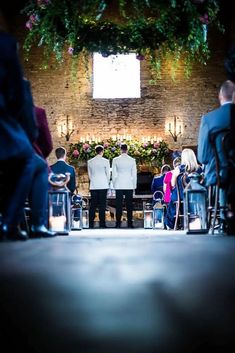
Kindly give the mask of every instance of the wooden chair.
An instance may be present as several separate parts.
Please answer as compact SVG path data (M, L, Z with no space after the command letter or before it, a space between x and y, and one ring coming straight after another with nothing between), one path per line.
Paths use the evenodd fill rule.
M179 174L176 179L176 187L177 197L177 201L175 201L176 211L174 226L174 230L181 229L185 228L184 227L183 224L184 216L183 197L183 191L187 184L187 178L188 174L183 172Z
M211 234L214 234L215 228L216 226L220 227L222 225L221 220L221 212L225 213L228 205L221 206L219 202L219 195L221 191L226 189L227 178L228 168L228 160L229 148L228 143L231 130L228 128L224 128L210 134L210 141L212 146L215 159L216 181L216 185L209 186L208 191L208 226L211 231Z

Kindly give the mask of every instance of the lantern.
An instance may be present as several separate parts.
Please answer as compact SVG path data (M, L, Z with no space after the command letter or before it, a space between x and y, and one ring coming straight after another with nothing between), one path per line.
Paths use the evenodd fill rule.
M85 228L89 228L89 203L88 199L84 198L82 204L82 228L87 229Z
M71 229L71 211L70 193L66 185L70 178L70 173L62 174L57 174L51 173L49 176L49 182L51 186L51 190L49 192L49 230L56 232L60 234L68 235Z
M144 207L144 228L149 229L149 228L153 228L153 207L151 203L146 203Z
M199 181L200 179L200 175L194 172L188 176L190 180L189 184L185 187L184 192L184 227L187 234L202 233L208 233L207 218L207 192L206 188L201 185Z
M162 191L157 190L157 191L154 192L153 197L154 204L153 209L153 228L156 229L164 229L164 219L165 209L164 200L164 195Z
M72 197L71 218L71 230L81 230L82 228L82 197L79 195L73 195Z
M164 229L164 215L165 207L160 200L154 204L153 211L153 228L156 229Z

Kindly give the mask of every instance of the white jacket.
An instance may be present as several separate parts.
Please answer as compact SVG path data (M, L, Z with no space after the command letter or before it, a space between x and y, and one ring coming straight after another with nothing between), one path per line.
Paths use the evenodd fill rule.
M135 159L131 157L127 154L123 153L119 156L114 158L112 162L112 179L113 185L115 190L119 189L120 190L127 190L132 189L132 190L136 189L137 183L137 172L136 163Z
M110 175L110 164L108 159L104 158L100 155L98 155L93 158L89 160L88 161L88 174L90 181L90 190L101 189L108 189L109 187Z

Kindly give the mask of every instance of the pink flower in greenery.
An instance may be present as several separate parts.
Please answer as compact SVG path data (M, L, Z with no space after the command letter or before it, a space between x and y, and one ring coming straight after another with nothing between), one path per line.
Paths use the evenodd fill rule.
M208 14L205 13L204 15L199 17L199 20L204 24L208 24L209 23L209 19Z
M74 48L73 47L69 47L68 50L68 54L72 55L74 51Z
M104 143L104 148L108 148L109 147L109 143Z
M154 149L158 149L160 145L158 144L160 143L154 143L154 146L153 144Z
M78 150L76 149L75 149L72 154L73 156L73 157L77 158L79 155L80 154Z
M85 151L89 149L90 147L90 145L86 143L83 145L83 150L85 150Z
M36 24L37 23L39 19L38 15L34 14L32 14L31 16L30 14L29 20L30 20L32 24Z
M33 24L29 19L26 23L25 27L26 25L26 29L27 27L30 31L32 29L33 25Z

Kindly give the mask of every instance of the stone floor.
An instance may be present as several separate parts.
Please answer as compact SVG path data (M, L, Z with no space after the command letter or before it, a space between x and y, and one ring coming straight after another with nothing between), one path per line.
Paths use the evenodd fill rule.
M183 232L122 228L124 229L99 229L76 231L71 232L69 236L58 236L52 239L29 240L25 242L0 242L0 339L1 353L15 352L36 353L166 353L214 352L234 352L235 334L235 237L219 235L187 235Z

